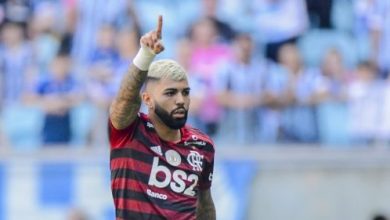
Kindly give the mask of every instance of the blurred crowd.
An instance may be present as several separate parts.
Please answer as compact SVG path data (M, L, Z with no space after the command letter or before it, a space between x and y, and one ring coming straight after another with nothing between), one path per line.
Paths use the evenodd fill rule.
M390 0L229 0L96 0L92 1L70 0L0 0L1 37L0 42L0 144L12 146L22 143L32 145L36 142L45 146L77 144L91 146L105 146L107 142L107 125L109 105L118 90L121 80L138 49L140 36L155 27L158 13L164 15L163 38L166 49L158 58L171 58L177 60L189 72L192 98L189 123L214 137L215 141L235 145L294 143L353 144L387 143L390 139L390 16Z

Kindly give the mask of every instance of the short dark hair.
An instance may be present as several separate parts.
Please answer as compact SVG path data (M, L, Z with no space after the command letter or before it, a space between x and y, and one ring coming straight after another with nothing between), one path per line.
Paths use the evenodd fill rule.
M368 60L362 60L364 61L360 61L357 66L359 68L367 69L371 70L375 72L378 71L377 65L373 62Z
M375 215L372 220L387 220L387 219L384 215L378 214L379 215Z

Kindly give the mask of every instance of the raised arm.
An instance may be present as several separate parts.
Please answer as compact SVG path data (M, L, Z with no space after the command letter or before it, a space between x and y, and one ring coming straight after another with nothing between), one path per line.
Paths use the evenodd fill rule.
M156 54L158 54L164 50L164 47L161 40L162 32L162 16L159 15L157 29L142 36L140 40L141 47L133 61L133 63L129 68L121 83L120 89L118 94L113 101L110 108L110 119L113 125L117 129L122 129L128 127L135 119L140 108L141 103L140 92L142 86L146 79L148 69Z

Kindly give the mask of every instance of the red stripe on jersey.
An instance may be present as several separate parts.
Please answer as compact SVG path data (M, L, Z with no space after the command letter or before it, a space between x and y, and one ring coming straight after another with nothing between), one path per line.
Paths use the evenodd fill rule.
M139 181L125 178L115 178L111 183L112 189L130 189L139 192L143 192L142 185L143 185L147 186Z
M117 159L112 159L111 162L110 167L111 165L111 170L119 169L124 168L131 168L138 172L145 173L143 174L149 175L150 173L151 168L151 164L149 164L139 161L137 161L131 158L115 158Z
M110 117L109 120L108 124L109 130L109 142L110 140L111 149L119 148L125 145L126 142L133 137L133 134L135 129L140 121L138 117L129 125L129 126L123 129L116 129L113 125Z
M115 198L114 201L116 205L116 208L119 209L129 210L138 212L150 214L154 214L161 215L150 203L139 201L121 198Z
M184 220L195 219L196 213L197 212L193 212L183 213L158 207L158 209L157 209L147 202L138 201L134 200L118 198L114 200L117 209L128 210L134 212L136 212L148 214L161 216L162 219L166 219L165 215L166 216L175 216L175 220Z
M112 190L114 199L118 199L120 198L153 203L153 206L157 208L161 208L175 211L180 212L190 212L196 208L197 197L185 198L179 194L167 192L155 187L145 187L146 191L134 190L130 188L125 189L121 188Z

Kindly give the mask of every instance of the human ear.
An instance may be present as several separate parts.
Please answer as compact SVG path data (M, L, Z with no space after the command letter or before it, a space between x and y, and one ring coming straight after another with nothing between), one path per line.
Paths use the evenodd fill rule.
M148 109L152 109L154 108L151 97L148 92L143 92L141 96L142 96L142 99L145 104L148 108Z

